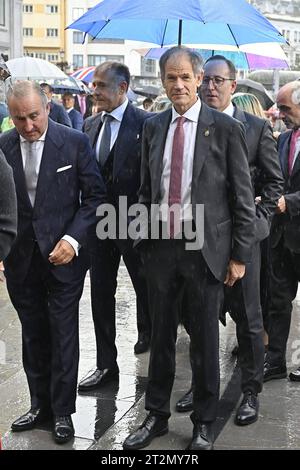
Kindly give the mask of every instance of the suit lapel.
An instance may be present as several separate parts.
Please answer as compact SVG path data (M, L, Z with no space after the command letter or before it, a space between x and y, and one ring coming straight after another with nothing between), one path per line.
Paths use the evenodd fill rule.
M172 116L172 112L170 108L169 110L163 112L157 116L159 121L159 127L160 131L153 136L151 144L155 145L155 152L151 152L149 164L151 172L151 176L153 187L153 193L155 202L158 202L160 198L161 182L162 173L163 169L163 159L165 146L168 132Z
M59 149L63 146L64 142L59 132L55 129L56 125L49 120L49 125L45 141L42 157L39 173L38 181L37 185L35 202L34 207L34 211L42 205L43 201L47 194L51 183L53 178L56 174L57 169L59 164Z
M16 184L16 190L19 200L23 202L28 208L32 210L32 208L28 194L25 179L21 150L20 143L20 138L18 133L15 130L10 140L11 147L8 150L9 162L13 170Z
M133 143L137 141L140 136L136 134L137 125L134 112L132 109L132 105L128 103L121 123L117 138L115 144L114 156L113 171L113 178L115 179L117 175L124 165L126 160L132 149Z
M102 124L101 117L102 113L98 114L93 120L90 121L90 125L89 126L85 131L89 136L90 142L93 149L95 149L97 142L100 130L101 130Z
M249 122L248 122L245 114L243 110L239 108L234 105L234 112L233 117L239 121L243 124L246 132L246 134L249 128Z
M201 109L198 122L195 146L193 167L192 190L192 194L199 176L205 160L209 154L210 150L211 144L215 130L214 125L214 121L212 113L208 106L201 102Z
M279 149L279 154L281 166L285 179L289 179L288 168L289 147L289 146L292 133L293 132L289 132Z

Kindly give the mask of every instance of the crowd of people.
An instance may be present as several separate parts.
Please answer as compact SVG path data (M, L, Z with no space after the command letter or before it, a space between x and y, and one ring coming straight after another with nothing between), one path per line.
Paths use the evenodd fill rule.
M50 85L26 81L15 82L6 95L8 111L14 127L0 135L1 196L0 259L4 264L8 293L22 325L23 364L29 386L31 409L12 423L12 431L21 433L52 417L54 442L65 443L75 437L71 414L75 413L76 393L100 389L106 382L119 380L116 343L116 293L119 264L122 256L136 294L137 341L134 347L135 355L151 350L145 404L148 413L144 421L123 443L124 450L143 449L155 438L168 432L171 393L174 379L177 327L182 322L190 338L191 387L176 404L177 412L192 411L193 432L188 450L209 450L213 448L213 425L216 419L220 384L219 361L219 320L226 324L226 315L230 314L236 325L242 397L235 416L236 426L250 425L258 419L259 395L265 381L287 377L286 355L293 301L296 297L300 271L298 264L300 215L300 81L284 85L276 96L278 115L288 129L275 136L271 125L256 98L248 94L236 94L237 74L234 64L223 56L215 55L203 63L198 53L187 48L175 47L165 51L160 60L161 81L166 94L159 100L145 101L143 110L135 106L126 98L131 78L128 66L115 62L106 62L96 67L93 79L93 100L64 93L61 106L53 100L53 90ZM85 276L89 268L91 283L91 302L96 341L95 370L78 382L79 345L78 314ZM116 227L104 236L99 227L103 207L114 208ZM128 208L139 206L147 215L139 220L138 237L129 236L134 220L131 212L119 203L125 200ZM289 374L291 380L300 381L300 368Z

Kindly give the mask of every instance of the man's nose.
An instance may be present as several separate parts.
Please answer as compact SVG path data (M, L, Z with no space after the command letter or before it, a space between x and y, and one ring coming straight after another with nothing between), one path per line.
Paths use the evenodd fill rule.
M33 121L29 119L28 118L25 122L24 126L24 130L27 132L30 132L32 130L33 126Z

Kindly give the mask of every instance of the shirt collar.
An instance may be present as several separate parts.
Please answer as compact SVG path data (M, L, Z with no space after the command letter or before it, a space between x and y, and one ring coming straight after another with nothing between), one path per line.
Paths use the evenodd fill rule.
M47 128L43 135L37 140L37 142L41 141L45 141L47 132L48 130L48 125ZM27 140L20 135L20 141L21 143L28 142Z
M72 108L66 109L67 113L70 113L74 108L75 107L70 107Z
M198 97L196 102L182 115L184 117L190 121L198 123L199 114L201 109L201 102L199 98L200 97ZM173 106L172 108L172 118L171 122L173 123L178 117L182 117L177 112Z
M229 115L231 117L233 117L234 113L234 107L231 101L230 103L223 111L223 113Z
M106 114L113 116L117 121L121 122L129 101L127 97L124 102L118 107L109 113L103 112L101 117L102 121L104 116Z

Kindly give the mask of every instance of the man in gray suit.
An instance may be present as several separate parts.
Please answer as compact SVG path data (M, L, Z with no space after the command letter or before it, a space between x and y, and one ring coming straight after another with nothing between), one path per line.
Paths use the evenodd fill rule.
M143 240L139 243L147 279L151 315L153 326L149 375L145 406L149 413L142 425L126 439L123 445L124 449L133 450L145 447L156 437L168 433L168 420L170 416L170 398L175 372L175 348L178 320L176 316L176 305L182 294L186 299L186 315L191 326L191 355L195 383L192 419L194 428L189 450L209 450L213 448L212 424L216 418L220 382L219 371L218 319L223 297L223 283L231 286L244 275L246 262L250 259L254 235L254 221L255 213L243 126L235 120L207 107L196 95L202 79L202 60L198 54L188 49L175 47L164 53L160 60L162 83L174 107L147 120L144 126L140 195L139 202L149 208L155 204L168 211L161 211L159 226L160 236L156 239ZM192 232L184 229L196 225L196 245L186 244ZM201 247L201 229L204 234L204 242ZM165 224L169 233L169 240L165 235ZM177 205L179 212L172 210Z

